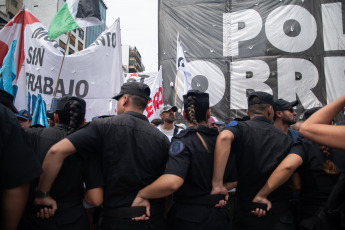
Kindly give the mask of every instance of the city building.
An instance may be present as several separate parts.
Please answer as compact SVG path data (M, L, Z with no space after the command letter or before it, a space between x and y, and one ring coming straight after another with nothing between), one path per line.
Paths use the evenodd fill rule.
M87 30L89 28L81 28L71 31L70 39L67 46L68 37L67 33L60 36L56 39L64 50L67 50L67 54L72 54L85 48L93 42L97 38L100 33L104 31L105 26L105 22L104 25L98 26L89 27L91 30ZM36 18L38 18L48 31L48 29L51 21L61 7L65 2L65 0L23 0L23 4L31 11ZM104 0L100 0L100 9L101 15L104 21L105 21L106 10L107 8L103 1ZM87 31L91 34L89 39L87 35ZM85 44L88 40L88 45ZM90 43L91 39L93 41ZM6 1L12 1L8 0Z
M136 47L132 47L127 45L123 45L122 48L122 63L124 72L128 73L132 73L141 72L145 71L145 68L142 62L142 59L140 54Z
M100 0L99 3L99 7L102 20L103 18L104 24L102 25L87 27L86 29L86 33L85 48L86 48L94 42L100 34L104 31L106 27L105 22L106 24L106 13L107 7L103 1L104 0Z
M0 29L2 29L18 12L22 9L23 1L21 0L0 0Z

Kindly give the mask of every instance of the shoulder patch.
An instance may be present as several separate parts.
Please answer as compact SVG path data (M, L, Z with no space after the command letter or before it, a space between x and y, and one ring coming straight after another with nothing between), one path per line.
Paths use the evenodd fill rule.
M237 126L238 122L236 121L232 121L228 123L225 127L230 127Z
M183 142L178 140L176 141L174 141L171 145L169 149L169 155L174 156L178 155L180 153L184 150L185 146Z

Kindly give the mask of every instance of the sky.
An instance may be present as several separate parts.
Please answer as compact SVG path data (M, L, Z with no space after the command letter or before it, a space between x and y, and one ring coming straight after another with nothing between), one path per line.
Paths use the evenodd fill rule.
M158 0L103 0L107 7L106 25L109 27L114 23L117 18L120 18L121 36L122 45L126 45L135 46L141 55L143 63L145 67L145 72L158 72Z

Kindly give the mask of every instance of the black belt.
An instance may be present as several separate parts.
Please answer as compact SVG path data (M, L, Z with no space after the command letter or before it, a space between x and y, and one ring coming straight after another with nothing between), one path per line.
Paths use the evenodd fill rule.
M225 200L225 196L221 194L217 194L215 195L208 195L196 197L180 197L176 198L176 202L179 203L185 204L200 205L204 205L215 206L221 200Z
M121 219L139 217L143 215L146 215L146 207L142 206L137 206L133 207L129 207L111 208L105 208L103 209L103 213L104 217L109 217L119 219ZM162 214L163 216L164 210L164 206L162 205L151 205L150 210L150 216L154 216L158 214Z

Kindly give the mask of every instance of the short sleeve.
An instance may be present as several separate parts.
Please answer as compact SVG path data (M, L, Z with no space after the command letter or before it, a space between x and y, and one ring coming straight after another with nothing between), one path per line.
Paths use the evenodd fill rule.
M171 174L176 175L182 178L184 180L188 172L190 165L190 154L184 143L181 140L173 138L172 142L169 148L169 158L166 165L165 174Z
M290 154L296 154L300 156L302 158L303 162L305 162L307 157L307 155L303 145L303 142L300 142L296 143L291 147L289 155Z
M88 190L104 186L104 180L101 168L100 158L99 155L95 154L87 154L85 167L84 172L85 178L84 176L86 188Z
M38 160L33 151L30 147L28 143L25 139L25 134L23 130L20 126L18 122L16 117L8 110L2 107L0 113L0 124L2 144L1 145L1 154L2 156L0 169L1 171L1 181L0 183L1 189L8 189L20 186L21 185L27 183L36 178L42 173L42 170Z
M98 153L102 151L98 148L101 148L102 144L102 138L100 134L99 135L98 127L92 123L86 125L77 131L68 136L67 137L67 138L73 145L77 151L77 152L82 153Z

